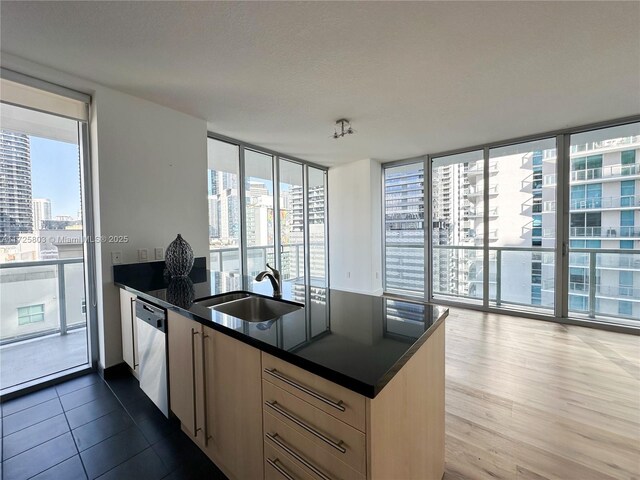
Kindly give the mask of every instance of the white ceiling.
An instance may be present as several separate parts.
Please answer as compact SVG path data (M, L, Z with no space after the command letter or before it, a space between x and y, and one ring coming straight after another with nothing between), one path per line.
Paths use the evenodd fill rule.
M62 70L208 120L210 130L329 166L363 158L392 160L640 113L640 2L513 2L230 2L0 2L0 44L2 51ZM349 117L358 134L337 141L330 138L336 118Z

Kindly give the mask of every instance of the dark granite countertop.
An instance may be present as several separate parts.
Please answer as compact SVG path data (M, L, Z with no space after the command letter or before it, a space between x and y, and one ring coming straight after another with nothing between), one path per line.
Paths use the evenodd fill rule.
M367 295L329 289L323 286L307 285L300 281L283 281L283 299L304 304L304 308L267 322L255 323L245 321L193 303L195 299L199 299L232 291L243 290L267 296L273 295L269 281L257 282L252 278L226 273L208 271L202 258L197 260L188 279L169 280L164 274L164 262L124 265L113 267L115 284L149 302L176 312L370 398L374 398L418 349L448 315L448 309L441 306L402 299ZM168 334L172 331L169 323Z

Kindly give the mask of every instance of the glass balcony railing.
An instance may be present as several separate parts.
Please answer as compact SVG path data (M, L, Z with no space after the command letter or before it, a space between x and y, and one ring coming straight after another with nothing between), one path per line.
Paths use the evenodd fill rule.
M0 263L0 363L2 370L0 377L0 391L13 388L21 384L66 370L88 364L84 270L83 258L20 262Z
M584 181L610 179L615 179L623 177L631 177L640 175L640 164L637 163L633 164L617 164L604 167L570 171L570 179L572 183ZM544 176L544 185L556 185L556 174L549 174Z
M4 263L0 264L0 276L1 318L0 345L56 333L66 334L70 330L86 326L86 311L84 293L84 275L83 258L67 259ZM20 316L24 306L38 306L42 305L42 316Z
M405 293L411 295L423 295L424 291L424 243L420 241L415 240L411 243L407 241L402 242L390 241L388 238L385 247L385 290L397 293Z
M280 271L283 280L294 280L304 278L304 244L294 244L282 245L281 254L281 266ZM211 271L240 272L240 258L239 247L226 247L220 248L210 247L210 267ZM268 246L255 246L247 248L247 260L249 275L255 275L259 272L264 270L266 263L274 264L274 250L273 245ZM324 262L318 262L318 248L312 248L313 260L311 271L312 278L316 273L320 276L325 276L322 272L315 272L321 263L324 271Z
M624 196L600 197L590 199L572 200L570 202L570 211L591 210L616 209L636 208L640 206L640 195L628 195ZM543 204L543 212L552 212L556 211L556 201L545 201Z
M630 226L610 226L606 227L570 227L569 234L571 239L592 238L602 239L629 238L640 238L640 227ZM555 228L543 228L543 238L555 238Z

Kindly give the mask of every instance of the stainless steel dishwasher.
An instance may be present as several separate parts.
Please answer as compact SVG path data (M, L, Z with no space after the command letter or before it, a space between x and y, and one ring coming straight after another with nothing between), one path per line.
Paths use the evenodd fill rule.
M169 415L169 404L167 382L168 375L167 362L166 317L166 310L137 298L136 303L136 326L138 338L139 372L139 379L140 387L145 393L163 413L167 418Z

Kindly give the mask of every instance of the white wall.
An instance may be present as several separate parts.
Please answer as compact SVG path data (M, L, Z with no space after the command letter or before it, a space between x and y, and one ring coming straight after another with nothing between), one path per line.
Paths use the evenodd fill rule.
M179 232L191 244L195 256L208 256L208 232L206 122L152 103L108 89L98 89L93 98L96 115L100 226L99 236L128 235L128 243L109 243L101 245L101 273L104 325L101 364L106 367L122 362L118 290L113 284L111 252L121 250L123 263L138 262L138 249L147 248L152 261L155 247L166 248Z
M381 238L381 165L374 160L366 159L329 169L328 175L329 195L329 222L330 288L378 295L382 293Z
M3 52L1 60L2 67L93 95L90 130L96 235L128 235L129 243L97 244L99 362L102 367L109 367L122 361L118 290L113 284L111 258L111 251L121 251L124 263L137 262L137 249L146 247L149 251L149 260L153 259L154 247L166 247L179 232L190 243L196 256L208 256L208 236L206 122L182 113L137 98Z

